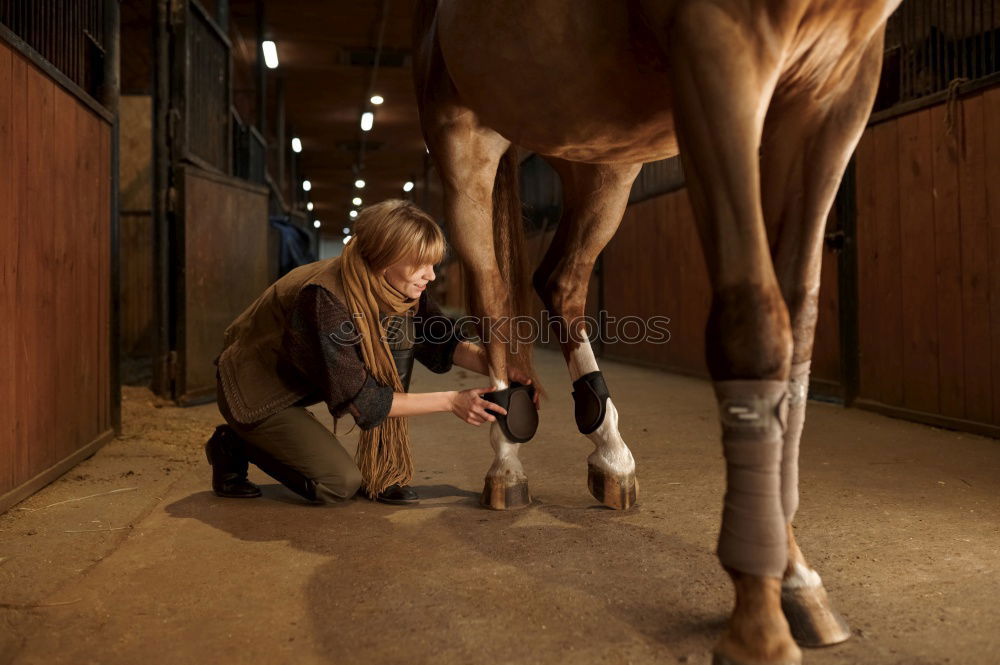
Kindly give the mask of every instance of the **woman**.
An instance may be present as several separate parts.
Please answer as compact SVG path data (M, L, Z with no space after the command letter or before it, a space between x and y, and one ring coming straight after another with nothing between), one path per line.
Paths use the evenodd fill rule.
M223 497L257 497L261 490L247 479L248 462L252 462L290 489L313 502L333 503L351 499L361 486L370 497L386 503L407 504L419 501L416 492L407 485L413 474L406 417L448 410L473 426L496 420L488 410L505 415L504 409L481 398L490 388L428 393L407 394L413 357L438 374L448 371L453 363L485 375L489 371L484 348L459 339L451 321L445 318L424 290L435 277L433 266L443 259L445 245L442 232L432 218L410 202L390 200L365 208L356 219L355 232L341 256L301 266L274 283L226 329L224 350L217 360L219 409L225 420L205 446L213 471L213 491ZM304 408L323 400L336 419L350 412L361 430L355 464L335 436Z

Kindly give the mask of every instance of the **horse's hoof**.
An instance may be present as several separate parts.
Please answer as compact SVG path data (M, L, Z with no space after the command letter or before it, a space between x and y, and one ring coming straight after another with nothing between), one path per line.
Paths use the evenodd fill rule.
M592 495L605 506L618 510L625 510L636 504L638 484L634 472L621 476L615 476L588 463L588 486Z
M528 506L532 501L526 480L517 481L511 484L487 475L480 503L484 506L494 510L505 510L522 508Z
M850 630L845 620L832 607L824 587L803 587L783 588L781 595L782 610L787 620L793 637L799 645L807 647L823 647L841 643L850 638Z

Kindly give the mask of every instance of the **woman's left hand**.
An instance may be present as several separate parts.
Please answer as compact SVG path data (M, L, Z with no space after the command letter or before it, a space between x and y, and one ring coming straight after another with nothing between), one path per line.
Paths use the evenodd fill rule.
M522 384L531 385L532 383L532 378L519 368L512 367L508 369L508 376L511 381L515 381ZM533 394L533 400L536 410L540 409L540 395L536 388Z

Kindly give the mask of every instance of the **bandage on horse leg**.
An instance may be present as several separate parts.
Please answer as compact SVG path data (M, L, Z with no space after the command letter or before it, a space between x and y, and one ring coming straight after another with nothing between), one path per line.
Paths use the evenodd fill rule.
M538 427L538 415L533 401L534 393L534 387L516 382L512 382L508 388L483 394L482 398L504 408L508 412L504 415L494 411L490 411L496 418L498 424L507 438L513 443L523 443L532 439Z
M610 394L604 380L602 372L598 370L585 374L573 382L573 397L575 405L575 418L579 431L584 434L589 434L598 429L605 419L607 405Z
M718 550L719 560L725 567L752 575L782 578L787 562L787 536L781 498L781 461L783 438L787 415L787 381L753 381L739 380L714 383L719 404L727 472L727 486Z
M804 424L809 384L810 361L792 365L788 388L788 421L784 436L781 470L782 502L785 519L788 523L793 521L799 502L798 484L799 480L798 466L799 446Z

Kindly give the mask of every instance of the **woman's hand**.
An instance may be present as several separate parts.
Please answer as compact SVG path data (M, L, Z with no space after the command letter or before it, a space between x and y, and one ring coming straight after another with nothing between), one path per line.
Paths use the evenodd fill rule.
M454 392L450 405L451 412L462 421L478 426L486 422L495 422L496 418L492 414L487 412L487 409L506 415L506 410L499 406L482 398L482 394L493 391L493 388L475 388L462 391Z
M515 367L510 367L508 370L508 375L511 381L515 381L527 385L532 384L532 379L524 372L520 369ZM533 394L533 402L536 410L540 410L540 394L536 389Z

